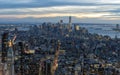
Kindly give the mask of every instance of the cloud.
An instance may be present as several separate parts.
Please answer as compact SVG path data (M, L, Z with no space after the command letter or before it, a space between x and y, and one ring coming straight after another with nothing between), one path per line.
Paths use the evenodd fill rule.
M16 15L0 15L0 18L25 18L30 17L37 18L50 17L55 17L60 16L58 17L67 16L73 16L79 18L98 18L96 17L100 18L98 17L103 17L103 15L111 15L108 13L75 13L77 14L73 13L49 13L45 14L30 14Z
M64 6L69 5L73 6L74 5L89 6L98 5L97 3L96 5L96 1L88 0L75 0L77 1L69 0L64 1L66 0L0 0L0 9L13 8L29 8L44 7L59 6Z
M120 1L118 0L113 0L115 1L111 0L0 0L0 9L13 8L34 8L39 7L37 8L44 7L59 6L64 6L71 5L72 6L77 5L80 6L78 5L83 6L95 6L110 5L119 5L120 3Z
M120 0L100 0L101 3L107 3L118 4L120 3Z
M91 11L96 9L98 7L94 6L89 6L89 8L86 6L55 6L53 7L48 7L34 8L21 8L17 9L19 8L12 10L14 9L1 9L0 14L4 15L13 14L40 14L53 13L78 13L83 12L84 9L84 12L90 12L91 9Z
M65 2L63 1L67 2L78 3L96 3L100 1L96 0L65 0L67 1L63 0L53 0L59 2Z
M87 18L85 19L92 18L98 18L98 20L101 19L106 19L110 20L114 18L114 19L119 20L120 20L120 10L119 12L120 6L120 1L118 0L113 0L115 1L111 0L0 0L0 18L24 18L31 17L35 18L52 17L56 17L61 16L59 17L66 16L73 16L77 18Z
M87 17L87 18L96 17L101 17L101 16L103 17L107 15L111 15L117 13L119 13L119 6L113 6L115 5L109 6L111 5L107 5L105 6L57 6L49 7L33 8L18 8L20 9L16 8L15 10L15 7L13 11L13 9L1 9L0 14L2 18L2 15L7 15L5 16L14 15L18 16L23 15L21 16L22 18L24 14L25 16L23 17L28 17L30 16L35 17L33 16L37 15L37 17L42 17L40 16L45 17L52 17L53 15L54 14L56 14L54 15L55 18L55 15L58 16L61 16L59 15L63 16L68 15L68 16L70 15L75 16L80 18L82 15L82 18ZM49 14L52 14L52 15L49 16ZM118 16L120 15L115 14ZM48 16L47 15L48 13Z

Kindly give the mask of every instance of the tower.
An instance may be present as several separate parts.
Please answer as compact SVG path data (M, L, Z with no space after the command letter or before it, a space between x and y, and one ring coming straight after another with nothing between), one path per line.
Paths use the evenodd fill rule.
M69 16L69 23L67 27L70 33L71 30L72 24L72 18L73 17Z
M117 24L116 27L116 29L119 29L119 24Z
M8 32L4 32L2 35L2 56L1 54L2 58L1 60L3 64L2 68L3 70L2 71L2 75L4 75L8 74L7 69L7 57L8 45L8 40L9 42L8 37Z
M13 47L13 43L15 39L14 37L13 41L9 36L9 34L10 33L6 32L4 34L3 32L2 39L2 62L4 65L3 69L4 67L3 74L3 75L7 75L5 74L10 75L14 75L14 54Z
M14 75L15 74L14 71L14 47L13 49L14 42L16 38L16 34L14 37L10 37L9 35L8 41L9 39L8 43L8 47L7 56L7 63L8 65L7 64L8 70L9 75Z
M23 42L19 42L18 45L21 52L20 54L21 54L20 62L22 63L20 65L21 75L24 75L24 62L25 64L24 59L24 43Z
M72 19L70 15L69 18L69 24L70 26L72 22L71 21Z
M12 40L11 39L8 43L9 47L7 53L7 59L8 69L9 75L14 75L14 57L13 44Z
M7 61L7 56L8 44L8 32L6 32L2 34L2 63L8 62Z

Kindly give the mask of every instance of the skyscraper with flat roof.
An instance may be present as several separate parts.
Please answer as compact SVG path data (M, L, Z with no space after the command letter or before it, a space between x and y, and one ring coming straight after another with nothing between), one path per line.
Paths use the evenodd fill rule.
M7 60L7 56L8 44L8 32L6 32L2 34L2 63L5 63Z

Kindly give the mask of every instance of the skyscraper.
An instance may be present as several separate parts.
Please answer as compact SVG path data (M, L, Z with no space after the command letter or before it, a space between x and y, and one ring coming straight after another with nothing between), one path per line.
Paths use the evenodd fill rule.
M72 18L73 17L69 16L69 23L67 29L68 27L69 33L71 31L72 23Z
M21 75L24 75L24 65L23 67L24 63L24 43L23 42L19 42L18 45L20 49L21 53L21 57L20 62L21 62L20 67L21 65L20 69L21 67Z
M70 17L69 15L69 25L71 25L72 21L71 22L72 18L71 15Z
M6 32L2 34L2 63L5 63L7 60L7 56L8 44L8 32Z
M14 56L13 43L11 39L8 43L9 47L8 46L7 57L7 61L8 67L7 65L8 69L9 75L14 75Z

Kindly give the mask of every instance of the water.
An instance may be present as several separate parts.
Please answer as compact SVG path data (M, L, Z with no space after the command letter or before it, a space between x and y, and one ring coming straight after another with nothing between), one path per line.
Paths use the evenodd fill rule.
M116 35L119 39L120 37L120 32L118 31L114 31L113 28L116 28L116 25L106 25L104 24L102 25L103 24L99 25L95 24L97 25L88 24L90 25L84 24L80 24L81 27L86 27L84 28L88 29L89 32L93 34L93 33L97 33L97 34L105 36L106 35L112 37L110 38L115 38Z

